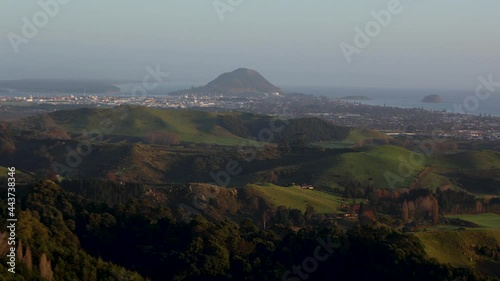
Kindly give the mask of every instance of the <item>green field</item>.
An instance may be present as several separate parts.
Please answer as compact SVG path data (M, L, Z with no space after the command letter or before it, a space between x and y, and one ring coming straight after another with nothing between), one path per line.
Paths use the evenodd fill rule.
M454 154L444 155L437 158L436 165L445 168L457 169L470 170L481 170L496 169L500 169L500 153L493 151L468 151Z
M446 217L451 218L457 218L462 220L471 222L477 224L481 227L486 228L493 228L500 229L500 214L486 213L482 214L477 214L455 215L450 215Z
M305 211L307 205L309 204L313 206L318 213L335 213L341 200L338 196L333 195L319 191L313 190L307 190L303 189L298 186L287 187L283 187L270 184L262 185L251 184L246 187L253 188L259 191L269 203L271 203L276 206L281 205Z
M180 142L190 142L209 143L223 145L238 145L247 140L234 135L223 128L219 126L218 113L205 112L201 111L168 110L140 107L122 107L122 109L83 109L68 111L58 111L51 114L51 116L57 124L61 126L67 131L78 134L83 130L93 130L102 128L101 122L108 119L111 120L111 125L114 129L108 133L110 135L142 138L149 133L154 132L170 132L178 134Z
M8 177L8 171L9 173L8 167L6 167L0 166L0 177ZM17 174L21 175L25 173L20 172L22 171L17 170L16 169L15 174Z
M32 117L31 119L20 121L18 124L30 131L37 128L50 128L54 131L64 131L79 135L84 130L89 131L102 130L106 136L116 136L133 138L137 141L152 133L166 132L176 134L180 142L191 143L202 143L224 145L247 145L256 141L249 141L259 136L259 130L271 127L273 116L234 112L211 112L191 110L172 110L135 106L121 106L116 108L64 110L53 112L43 116ZM328 135L327 139L338 139L345 138L351 129L332 124L324 120L311 118L300 118L290 120L290 124L280 136L287 137L290 141L296 133L305 131L312 135L316 134L314 139L322 139L324 134ZM358 135L374 134L379 134L373 131L367 131ZM311 129L311 124L323 129L321 130ZM353 140L358 134L349 137L349 141ZM29 124L39 124L35 128Z
M377 140L386 139L391 139L391 137L381 132L372 130L364 129L353 129L345 140L345 142L348 142L355 143L360 140L372 140L379 139Z
M63 110L24 119L15 124L28 137L39 138L80 140L84 130L95 136L100 130L104 136L103 144L145 144L124 152L120 147L107 146L99 148L100 154L94 153L86 159L81 168L88 171L87 175L106 175L101 171L111 171L119 175L130 175L129 181L135 177L132 171L140 169L145 170L138 173L155 182L165 180L165 176L179 171L172 171L172 167L191 167L192 158L211 150L205 144L226 145L235 150L219 153L220 147L214 147L211 151L224 157L239 157L235 146L242 145L263 146L270 143L257 143L248 139L259 129L269 125L270 116L236 112L217 113L191 110L169 110L144 107L122 106L114 109L86 108L74 110ZM233 181L240 186L253 182L268 181L265 177L270 174L278 179L271 182L283 185L303 182L342 192L345 187L354 187L357 192L370 185L376 188L428 188L433 190L445 186L455 189L462 189L477 195L500 195L500 153L492 151L471 151L452 154L438 154L423 157L421 163L415 163L412 158L418 155L411 151L394 145L374 145L371 140L389 141L390 137L380 132L355 128L341 131L345 140L316 142L312 145L321 147L310 148L306 153L296 152L282 155L270 145L269 153L263 151L255 162L245 164L245 172ZM296 127L290 126L290 132L300 132L312 124L335 132L341 128L322 122L297 122ZM197 153L184 153L180 151L161 151L167 144L179 144ZM64 148L58 146L54 156L60 160L67 154ZM203 144L199 149L189 148L193 143ZM8 139L3 142L15 148L14 142ZM165 141L150 140L157 136ZM328 147L344 147L344 149L328 149ZM329 136L329 140L342 138ZM170 142L166 136L174 137ZM210 164L215 167L223 163ZM293 134L287 136L291 141ZM317 136L314 140L323 139Z
M500 191L500 157L498 153L491 151L482 151L440 155L436 156L424 156L420 159L411 151L401 147L390 145L380 145L375 147L352 149L328 149L323 152L312 157L304 157L300 159L292 159L287 162L287 166L279 166L271 170L277 172L281 169L297 170L296 172L284 179L283 183L306 181L325 188L334 188L342 190L346 185L364 187L371 185L377 188L391 188L390 180L395 188L427 188L435 191L438 187L447 186L453 189L466 190L477 195L497 195ZM271 171L267 169L258 172L262 174Z
M478 251L478 249L497 249L500 244L500 229L478 229L456 230L443 230L435 229L428 232L421 232L413 234L423 243L426 252L431 258L435 258L438 262L448 264L457 267L473 268L485 275L492 276L498 276L500 273L500 262Z
M397 182L395 182L394 187L407 187L415 181L417 175L425 166L420 164L412 165L412 170L407 173L403 170L404 173L400 174L399 169L400 165L409 159L410 151L403 148L389 145L375 147L364 151L343 153L342 154L324 158L307 164L312 172L317 175L315 183L324 186L331 186L333 182L338 182L347 178L351 180L359 182L361 185L366 186L370 184L380 188L388 188L389 185L385 175L389 173L399 177Z
M0 177L7 177L8 169L7 167L0 166Z
M313 143L313 145L328 148L349 148L354 146L364 141L365 142L373 140L388 140L392 138L381 132L372 130L362 129L353 128L349 134L346 139L339 141L331 141L319 142Z
M383 145L370 148L363 148L356 152L350 152L324 157L302 165L306 172L315 175L314 183L323 186L335 186L334 182L342 185L342 180L347 178L364 186L371 184L379 188L390 188L386 175L391 175L395 187L428 188L433 190L446 184L453 188L464 189L475 194L491 194L496 195L500 194L500 154L493 151L485 151L463 152L455 154L448 154L435 157L425 156L421 162L416 157L414 162L411 157L417 155L408 150L397 146L387 145Z
M483 151L469 151L437 156L432 166L432 174L438 175L444 177L453 178L452 184L477 195L491 194L494 195L500 195L500 155L498 152L485 150Z
M400 147L389 145L383 145L369 148L362 148L358 150L352 149L331 149L312 155L315 157L308 157L309 155L298 158L292 158L287 161L285 166L277 166L272 169L263 169L256 173L258 176L272 171L280 175L280 170L289 170L294 172L280 178L281 183L300 182L306 182L314 184L323 188L344 190L342 189L348 185L361 188L371 185L377 188L406 188L411 186L416 181L418 176L424 169L428 162L426 158L422 163L410 163L412 169L408 170L401 168L402 165L409 162L411 151L405 149ZM437 177L436 181L442 180ZM389 184L390 180L393 185Z
M445 225L431 228L428 232L420 232L414 234L423 244L428 255L442 263L449 264L456 267L474 268L483 274L489 276L500 276L500 262L487 254L490 250L497 250L500 244L500 214L484 213L486 214L451 215L447 216L448 218L459 219L478 224L481 228L463 228L455 226Z

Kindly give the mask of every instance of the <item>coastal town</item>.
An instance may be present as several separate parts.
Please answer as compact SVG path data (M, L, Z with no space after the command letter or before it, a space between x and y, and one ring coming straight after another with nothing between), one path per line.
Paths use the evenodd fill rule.
M377 106L365 105L360 101L296 93L292 94L282 94L276 93L248 96L237 96L185 94L173 96L166 95L146 96L136 96L113 94L38 94L14 96L0 96L0 119L6 120L15 116L21 117L63 109L69 109L83 107L111 107L126 105L176 109L193 109L207 111L238 111L279 116L284 118L317 117L342 125L381 131L389 135L428 135L438 131L444 136L454 139L496 141L500 140L500 117L478 114L463 114L445 110L435 111L426 110L422 108L400 108L389 106Z

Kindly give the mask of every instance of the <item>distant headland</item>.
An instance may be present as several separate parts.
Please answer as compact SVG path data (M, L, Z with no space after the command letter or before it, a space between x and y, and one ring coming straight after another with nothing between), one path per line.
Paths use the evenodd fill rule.
M194 93L198 95L219 94L234 96L252 96L257 95L259 96L265 94L278 95L281 93L281 89L273 85L260 74L254 70L244 68L240 68L231 72L222 74L215 79L204 86L168 93L175 96Z

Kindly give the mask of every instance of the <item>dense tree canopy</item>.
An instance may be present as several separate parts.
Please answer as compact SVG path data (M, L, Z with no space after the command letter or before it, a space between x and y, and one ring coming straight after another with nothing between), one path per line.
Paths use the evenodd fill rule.
M356 227L346 232L327 220L311 222L315 212L310 206L304 214L298 210L280 207L274 211L274 223L263 230L248 218L238 223L229 220L209 221L199 213L189 217L183 216L178 208L171 209L141 200L132 199L112 206L104 203L97 203L93 200L63 189L53 182L47 180L27 188L27 192L20 202L18 238L22 245L17 275L6 275L4 248L0 248L2 252L0 268L1 276L12 276L14 280L39 280L43 277L49 280L140 280L147 278L153 280L273 280L321 280L330 279L334 276L341 280L373 280L374 276L385 280L428 280L473 280L477 278L470 270L453 268L439 264L427 257L420 242L414 237L385 227ZM6 225L5 214L1 214L1 225ZM288 226L301 226L300 230Z

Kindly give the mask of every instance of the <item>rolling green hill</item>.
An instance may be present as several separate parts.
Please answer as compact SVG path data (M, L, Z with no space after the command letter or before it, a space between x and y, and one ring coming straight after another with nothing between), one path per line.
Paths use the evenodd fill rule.
M318 160L303 164L303 169L309 173L314 175L314 183L323 186L334 186L334 182L342 185L347 184L358 183L365 187L369 185L380 188L388 188L389 184L385 176L387 172L397 176L401 176L401 181L395 182L394 187L407 187L415 180L416 176L424 167L424 165L413 165L413 170L399 174L399 168L401 163L405 163L400 159L408 160L411 152L403 148L389 145L384 145L371 148L360 151L343 153L323 158Z
M409 163L410 151L400 147L387 145L357 150L339 149L322 151L308 152L303 155L277 156L271 156L264 150L259 150L256 160L249 162L238 160L242 167L242 173L231 178L231 186L244 186L248 183L273 182L282 185L293 183L309 183L321 188L343 190L347 186L363 190L370 185L376 188L427 188L435 191L438 187L447 186L455 189L466 190L477 195L490 194L498 194L498 186L494 180L499 176L492 170L470 170L476 175L460 174L461 170L445 168L440 164L433 163L433 158L427 158L421 163L410 163L412 169L408 171L405 165ZM131 180L141 178L145 180L182 182L182 175L187 178L192 176L191 180L212 180L207 178L208 172L223 170L228 160L239 158L236 150L219 150L196 148L191 152L188 148L179 150L175 152L160 146L136 145L120 158L124 160L116 166L117 175ZM116 159L110 151L108 156L95 155L95 164L89 164L92 168L101 165L100 159ZM198 158L205 163L198 173L193 173ZM215 163L208 159L214 159L213 152L221 159Z
M18 169L16 169L14 173L14 177L16 181L16 184L24 184L28 182L32 181L32 176L23 172ZM8 167L0 166L0 178L7 178L9 177L8 173L9 173Z
M4 166L19 161L22 169L31 171L49 169L52 161L67 163L68 147L76 149L85 132L95 139L102 137L102 142L97 141L91 152L77 168L83 176L109 177L127 181L159 183L166 180L174 182L210 181L209 173L224 170L229 160L237 160L243 167L242 172L232 178L232 184L243 186L249 183L270 182L282 185L293 183L310 183L322 188L336 189L341 192L348 186L360 191L369 186L377 188L427 188L435 190L443 186L466 190L477 195L500 195L500 153L492 151L472 151L426 156L421 163L410 163L412 152L401 147L390 145L379 145L390 141L390 137L380 132L339 126L318 118L305 118L276 121L270 116L238 112L217 113L189 110L171 110L143 107L120 106L116 108L86 108L74 110L63 110L2 124L0 154ZM253 141L261 130L283 125L283 130L266 140L273 144ZM254 161L246 161L237 148L241 144L258 146L257 155ZM288 153L280 149L282 139L287 140L289 147ZM303 145L308 142L315 144L311 148ZM347 147L342 149L330 148Z
M391 137L381 132L372 130L364 129L353 129L345 140L347 142L355 143L356 142L360 140L386 140L391 139Z
M247 186L247 188L254 189L259 192L266 201L275 206L280 206L280 205L305 211L308 204L312 205L318 213L335 213L341 201L341 199L337 196L320 191L303 189L298 186L284 187L270 184L262 185L252 184Z
M496 169L500 169L500 153L492 151L467 151L454 154L443 155L437 159L436 164L445 168L461 169L466 170L481 170Z
M8 168L6 167L4 167L0 166L0 176L6 177L4 176L6 176L8 172Z
M412 170L407 171L402 169L400 175L400 165L409 159L410 151L400 147L389 145L382 145L369 148L355 149L328 149L321 152L309 152L299 157L290 157L283 161L284 165L277 164L271 169L264 169L254 173L261 181L271 174L278 176L277 182L284 184L295 182L300 183L311 183L322 188L343 190L347 186L358 188L365 188L371 185L376 188L390 188L387 178L392 181L394 188L409 187L416 179L418 174L424 169L427 162L411 164Z
M347 137L351 128L335 125L319 118L303 118L277 121L270 116L236 112L219 113L190 110L171 110L143 107L121 106L114 108L85 108L73 110L63 110L31 117L10 123L9 130L10 135L22 136L28 139L66 139L78 137L85 133L95 137L101 134L115 142L121 139L134 142L142 141L152 143L202 143L224 145L239 145L252 139L256 139L261 142L277 142L283 139L293 142L298 135L304 135L307 141L312 142L320 140L329 141L334 140L341 141ZM262 136L262 129L275 130L270 138L268 134Z
M380 144L388 144L392 138L389 136L381 132L372 130L355 128L352 128L347 135L344 140L324 141L314 142L313 145L328 148L342 148L359 147L373 144L373 142L377 142Z
M67 131L76 134L81 134L82 130L94 130L99 129L106 134L110 135L137 138L139 141L152 132L169 132L177 135L179 142L188 142L211 143L223 145L237 145L246 140L230 133L219 125L219 121L216 113L212 113L199 111L171 110L167 110L139 107L121 107L117 109L83 109L72 111L58 111L51 114L53 120ZM111 120L104 124L105 120Z
M451 265L457 267L473 268L485 275L490 276L500 276L500 262L497 258L500 244L500 229L468 229L466 230L438 230L426 232L415 233L415 235L424 245L425 251L431 258L435 258L438 262Z
M390 187L386 178L387 172L392 173L396 177L394 187L429 188L434 190L439 187L445 185L466 190L476 194L500 194L500 154L493 151L473 151L434 156L426 156L421 163L417 163L418 159L414 161L409 160L412 152L400 147L389 145L384 145L353 152L349 152L326 157L310 162L302 164L302 169L306 172L314 175L314 183L323 186L336 186L331 183L338 183L342 185L343 180L349 178L351 183L359 182L363 187L371 184L375 187L382 188ZM411 169L405 169L407 163Z
M428 173L422 176L423 182L432 187L436 187L445 184L450 184L459 187L476 194L500 194L500 153L493 151L466 151L453 154L438 155L433 162Z
M287 157L280 161L261 163L257 163L252 167L258 170L253 173L259 181L265 181L271 174L276 176L275 182L280 184L299 183L311 183L324 188L334 188L342 190L347 186L363 188L371 185L376 188L391 188L390 180L395 188L427 188L435 191L438 187L446 186L455 189L467 190L478 195L485 194L497 194L499 185L496 179L500 176L495 163L497 153L490 151L466 153L476 158L476 163L469 165L468 170L457 168L470 160L453 160L454 154L423 157L421 163L416 157L414 162L409 158L415 156L411 151L397 146L387 145L381 145L375 147L356 149L328 149L322 152L309 152L299 157ZM253 179L246 178L247 182ZM490 169L481 169L486 167Z
M488 213L484 213L482 214L478 214L456 215L450 215L446 217L452 218L456 218L474 223L484 228L493 228L500 229L500 214Z

